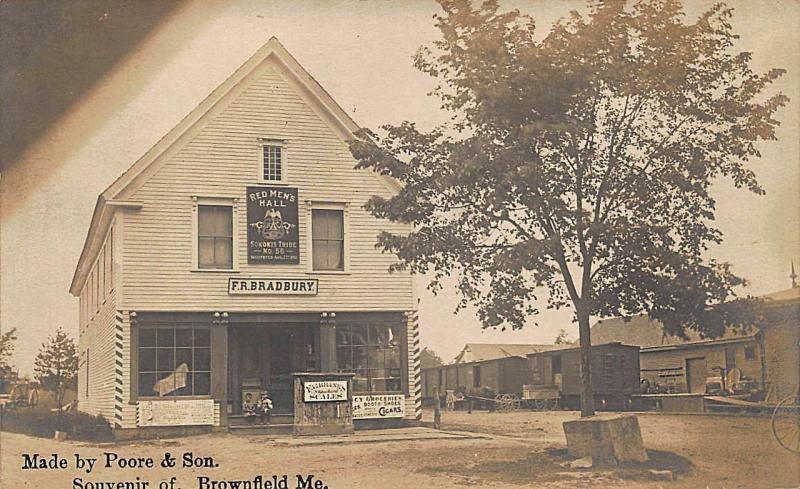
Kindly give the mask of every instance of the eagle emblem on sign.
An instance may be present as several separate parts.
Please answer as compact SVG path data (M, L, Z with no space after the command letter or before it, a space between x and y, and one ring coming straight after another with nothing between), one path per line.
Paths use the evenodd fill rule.
M263 238L271 240L282 239L295 225L289 222L284 221L280 212L275 209L271 209L266 212L263 220L252 223L250 225L258 230Z

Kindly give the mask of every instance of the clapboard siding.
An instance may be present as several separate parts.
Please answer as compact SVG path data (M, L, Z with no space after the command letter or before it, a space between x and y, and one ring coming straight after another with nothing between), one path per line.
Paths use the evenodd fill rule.
M78 371L78 409L89 414L102 415L110 423L114 423L115 375L115 364L116 344L115 323L119 277L117 262L118 249L114 248L113 254L109 237L112 231L117 238L116 226L112 226L104 241L103 248L109 252L110 259L104 263L97 260L88 274L91 276L97 272L99 267L104 266L104 274L108 274L108 280L99 294L99 304L87 303L88 297L82 293L81 308L81 322L78 346L81 359Z
M767 383L766 390L773 390L768 401L775 402L782 400L786 397L797 393L800 385L800 309L796 306L787 308L786 318L781 322L764 328L765 379Z
M124 307L137 310L228 311L346 311L409 310L413 307L411 275L407 273L388 273L388 268L396 259L375 249L376 237L383 230L398 233L407 232L407 226L376 219L361 207L373 195L391 196L391 190L374 173L353 169L355 163L344 140L328 125L320 111L299 94L277 63L268 59L225 101L193 130L193 136L163 157L167 158L129 198L144 203L140 210L125 210L124 266ZM299 188L300 265L247 265L246 187L259 185L260 147L258 137L285 140L284 149L289 186ZM193 271L193 197L237 197L235 250L239 266L238 273ZM308 274L308 236L309 202L347 202L347 243L349 258L347 274ZM284 296L227 296L227 281L232 277L319 278L319 293L316 297Z

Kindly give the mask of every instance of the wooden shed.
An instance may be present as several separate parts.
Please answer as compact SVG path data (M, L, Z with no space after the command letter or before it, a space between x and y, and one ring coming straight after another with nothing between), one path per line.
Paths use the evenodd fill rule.
M592 346L592 383L598 409L611 410L621 410L628 407L631 395L640 393L639 363L639 347L615 343ZM531 374L529 383L534 389L538 387L545 388L556 386L560 395L561 406L577 410L580 406L581 383L580 378L580 348L574 347L557 350L533 353L528 355L528 368Z

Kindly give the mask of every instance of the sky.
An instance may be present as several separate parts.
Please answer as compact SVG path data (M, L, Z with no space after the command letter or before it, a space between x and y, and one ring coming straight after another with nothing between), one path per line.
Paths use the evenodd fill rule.
M13 362L24 373L31 372L35 354L43 340L59 326L77 336L78 301L67 292L88 228L96 197L273 35L277 38L359 125L370 128L411 119L425 129L447 120L436 99L427 95L435 87L432 79L412 68L412 57L417 49L439 37L432 18L439 6L427 0L392 2L380 0L286 1L245 0L226 2L188 1L124 58L10 167L0 178L0 331L16 326L19 336ZM800 58L800 2L753 0L727 2L735 8L733 27L741 36L738 48L753 52L753 65L757 72L780 66L789 72L774 86L792 99L778 114L778 140L761 145L762 158L751 165L768 194L760 196L734 190L728 181L714 186L718 222L726 241L710 250L711 257L732 263L736 272L752 281L747 293L758 295L788 288L790 261L800 265ZM426 277L417 277L422 343L450 361L466 342L552 343L561 328L574 339L578 336L570 311L546 311L520 331L483 330L471 308L453 315L458 298L451 286L434 297L425 290ZM502 3L532 15L542 30L573 9L583 9L583 1L521 0ZM686 2L688 17L693 19L713 2L696 0Z

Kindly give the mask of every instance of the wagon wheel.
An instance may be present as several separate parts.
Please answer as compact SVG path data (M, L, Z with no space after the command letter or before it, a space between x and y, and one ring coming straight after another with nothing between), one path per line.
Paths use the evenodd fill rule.
M508 394L501 394L499 396L501 400L501 410L504 412L508 412L512 410L513 406L512 401Z
M496 410L499 411L503 412L507 410L506 403L504 396L505 395L499 394L497 394L494 399L495 405Z
M511 394L498 394L495 399L498 411L507 412L518 409L518 399L515 395ZM517 404L515 408L514 400L517 399Z
M772 415L772 430L776 439L781 446L790 451L796 453L800 453L800 401L797 396L791 396L778 403Z
M557 407L558 403L557 399L551 399L545 399L541 402L543 402L543 410L549 410L547 411L555 410Z
M534 410L541 411L546 409L546 404L545 406L546 400L544 399L536 399L532 400Z
M511 410L515 411L520 409L521 405L521 401L519 397L515 394L507 394L508 398L508 402L510 403L510 410Z

